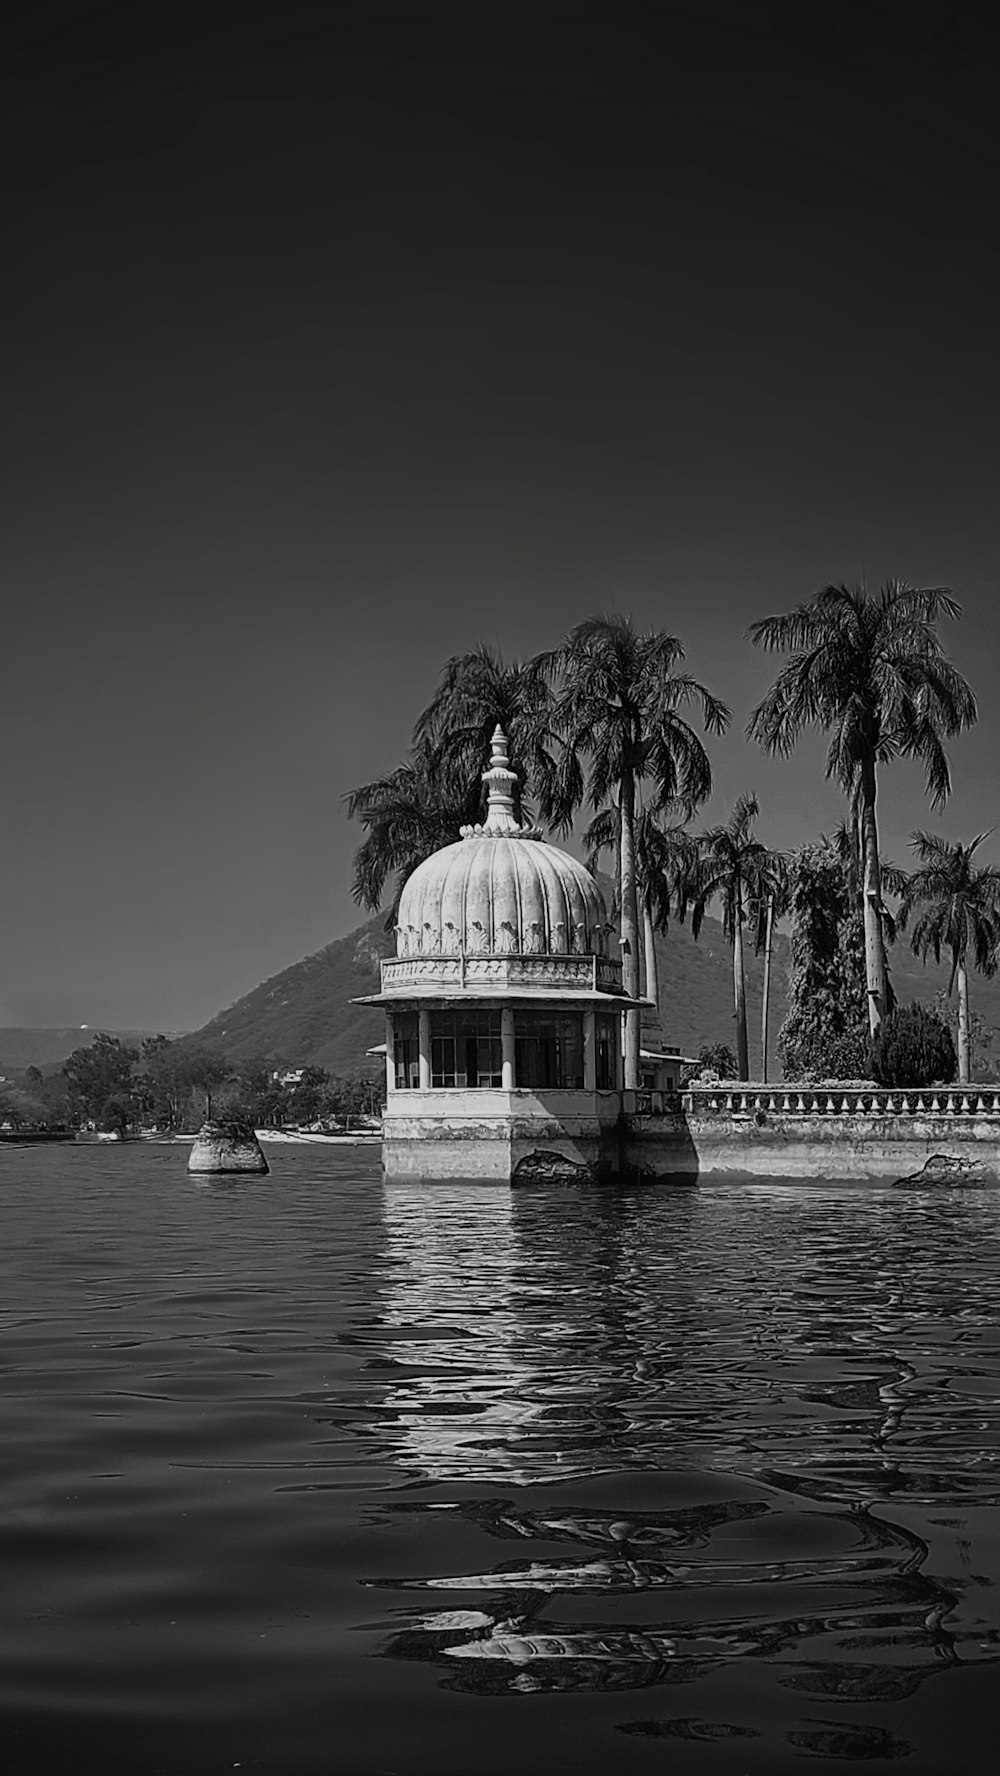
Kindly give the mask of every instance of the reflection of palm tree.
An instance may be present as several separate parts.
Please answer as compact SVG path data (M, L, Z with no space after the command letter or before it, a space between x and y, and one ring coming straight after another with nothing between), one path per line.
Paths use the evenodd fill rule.
M979 834L967 845L952 843L933 833L917 831L910 842L920 867L900 882L903 897L899 921L904 928L914 908L924 908L912 931L912 949L925 962L929 952L939 964L943 947L950 952L952 965L948 989L949 994L957 987L958 1011L958 1062L960 1083L970 1082L970 1033L968 971L970 961L986 977L995 974L1000 948L1000 869L977 866L973 856L988 834Z
M788 901L788 873L782 855L772 851L753 835L753 825L760 809L753 795L740 795L727 823L713 828L699 836L697 874L691 886L693 935L697 938L708 904L718 896L722 903L724 933L733 950L734 988L738 1077L745 1081L749 1075L743 933L748 918L752 921L754 947L758 954L767 939L767 907L780 913Z
M679 640L663 632L639 633L627 617L610 614L592 617L577 625L562 645L539 663L557 692L556 717L570 760L582 753L588 758L587 792L595 810L613 801L619 814L619 897L625 994L639 997L639 924L635 840L637 806L643 783L649 786L648 804L655 812L673 803L693 810L711 791L711 767L703 744L681 712L692 704L700 706L704 728L720 734L729 722L729 709L680 667L685 654ZM552 815L567 827L584 796L584 785L578 767L553 785ZM636 1090L639 1079L639 1010L625 1014L625 1086Z
M887 1008L886 966L876 808L877 767L897 757L914 757L925 766L927 787L934 805L943 804L950 790L950 773L943 740L974 724L977 704L968 683L946 658L935 628L942 617L957 618L961 608L944 589L918 589L893 580L871 597L862 589L830 585L794 611L754 622L748 634L755 645L791 655L771 689L751 716L747 732L770 752L788 756L805 726L816 725L831 734L826 770L852 798L857 797L864 864L863 904L870 1031L873 1035Z

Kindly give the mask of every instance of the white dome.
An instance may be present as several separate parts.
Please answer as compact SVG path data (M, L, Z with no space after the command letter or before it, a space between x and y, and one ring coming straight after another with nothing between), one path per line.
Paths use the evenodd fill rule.
M514 819L510 788L516 779L508 764L506 740L499 728L494 735L491 768L483 776L489 788L488 820L480 827L463 828L463 837L418 865L402 889L397 924L397 955L607 954L608 923L603 898L591 875L578 860L542 840L536 832L521 828Z

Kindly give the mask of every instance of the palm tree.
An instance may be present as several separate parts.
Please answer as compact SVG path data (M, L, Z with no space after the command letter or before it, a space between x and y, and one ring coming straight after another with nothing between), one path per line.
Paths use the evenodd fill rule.
M814 725L830 733L826 772L857 802L864 866L863 905L869 1023L873 1035L887 1007L887 981L876 811L877 767L897 757L913 757L923 764L932 805L942 806L950 790L950 772L943 742L973 724L977 714L975 698L965 679L945 657L936 628L941 617L958 618L961 606L942 588L920 589L892 579L871 597L863 589L830 585L795 610L754 623L748 633L753 645L790 654L767 696L753 712L746 731L770 753L788 757L804 727Z
M671 912L683 918L686 910L688 887L696 866L697 848L683 824L663 825L661 819L646 808L640 811L634 823L637 902L641 925L646 997L652 1000L655 1011L660 1012L659 971L654 938L657 932L667 932ZM583 836L587 866L593 872L603 851L611 850L616 853L616 880L621 873L617 867L617 853L620 839L620 820L618 807L607 807L594 816Z
M639 997L638 916L635 838L636 802L647 785L646 804L654 813L674 804L689 813L711 792L711 766L703 744L681 711L691 704L700 705L704 729L721 734L730 719L727 707L679 667L685 656L679 640L663 632L639 633L628 618L616 613L594 616L575 626L562 646L540 660L538 665L557 692L556 724L566 747L550 789L550 816L567 830L584 794L583 776L576 761L581 753L588 757L587 791L594 810L613 800L618 814L619 899L621 920L624 992ZM639 1008L625 1017L625 1087L634 1091L639 1086Z
M402 886L413 869L436 851L458 839L460 826L478 819L480 799L479 774L470 779L462 775L443 757L442 749L425 740L416 742L407 760L391 772L348 793L344 798L349 816L362 822L367 835L356 853L352 895L356 903L374 913L381 907L389 879L395 876L391 906L385 922L386 932L394 926Z
M957 987L958 1011L958 1060L960 1084L970 1082L970 1038L968 970L969 960L987 977L995 973L1000 955L1000 870L992 866L980 867L973 861L975 852L990 834L978 834L969 845L955 844L927 831L916 831L909 842L920 866L905 880L899 922L904 929L915 906L924 908L912 930L912 950L925 961L929 951L939 963L942 947L950 951L952 963L948 994Z
M756 796L740 795L727 823L713 828L698 837L699 861L692 897L692 933L697 939L708 904L717 896L722 900L724 934L733 948L734 994L738 1077L745 1081L749 1076L743 932L746 921L752 921L754 949L759 953L767 939L768 910L782 912L788 899L788 873L782 854L771 851L753 834L753 825L760 811Z
M432 701L417 720L413 742L436 749L448 770L461 780L480 786L484 762L489 760L491 737L498 723L508 737L511 766L518 775L513 790L515 818L522 819L522 801L534 800L543 821L550 816L553 787L560 768L572 775L572 761L566 760L553 726L553 696L545 676L535 662L505 661L499 651L484 644L448 660Z

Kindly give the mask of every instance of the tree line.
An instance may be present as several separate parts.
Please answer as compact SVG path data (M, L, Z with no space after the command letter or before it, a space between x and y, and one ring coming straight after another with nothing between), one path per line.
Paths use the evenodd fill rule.
M718 907L732 954L737 1077L750 1077L743 956L748 943L764 955L766 984L774 921L792 914L791 1010L778 1040L785 1076L869 1077L873 1043L883 1022L895 1014L888 950L904 932L921 958L948 956L957 1008L957 1063L960 1080L970 1076L969 969L994 974L1000 955L1000 872L976 860L986 834L961 845L924 830L911 836L916 867L908 872L881 859L877 799L884 768L905 757L922 765L931 806L942 809L952 788L946 743L974 724L978 710L972 689L944 652L940 626L958 619L961 608L949 590L889 581L877 591L829 584L794 610L754 622L746 637L755 648L785 656L769 691L746 719L746 736L771 756L788 757L807 728L827 735L826 775L845 794L845 818L837 832L786 854L769 847L755 834L760 808L752 793L739 795L727 822L698 832L691 825L713 788L708 743L731 725L731 710L686 670L682 642L663 631L641 632L621 613L598 614L575 626L559 646L527 661L508 661L486 644L448 660L435 694L416 722L408 755L396 769L348 793L347 810L365 829L355 860L354 899L371 913L388 903L387 930L393 926L402 885L417 865L483 816L482 769L498 721L508 735L519 803L557 837L566 838L585 814L582 841L591 868L605 851L612 853L624 990L659 1001L654 934L689 918L696 937L709 907ZM639 1010L624 1019L625 1086L639 1084ZM765 986L763 1049L766 1067L768 998Z
M349 1127L380 1110L385 1083L361 1074L334 1076L314 1065L290 1070L264 1058L232 1064L221 1051L186 1040L154 1035L134 1046L100 1032L91 1043L74 1051L59 1070L44 1074L37 1067L28 1068L22 1079L0 1086L0 1121L15 1127L89 1128L128 1137L144 1130L169 1134L193 1130L209 1117L276 1129L290 1126Z

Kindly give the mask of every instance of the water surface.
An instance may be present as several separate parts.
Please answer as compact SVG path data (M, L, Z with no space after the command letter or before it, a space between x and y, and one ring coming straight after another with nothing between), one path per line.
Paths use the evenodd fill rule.
M0 1539L0 1753L5 1771L342 1773L346 1776L509 1776L509 1771L770 1773L805 1769L993 1772L992 1709L1000 1647L999 1193L750 1183L618 1190L383 1184L372 1150L274 1149L267 1179L191 1181L184 1147L139 1146L0 1150Z

